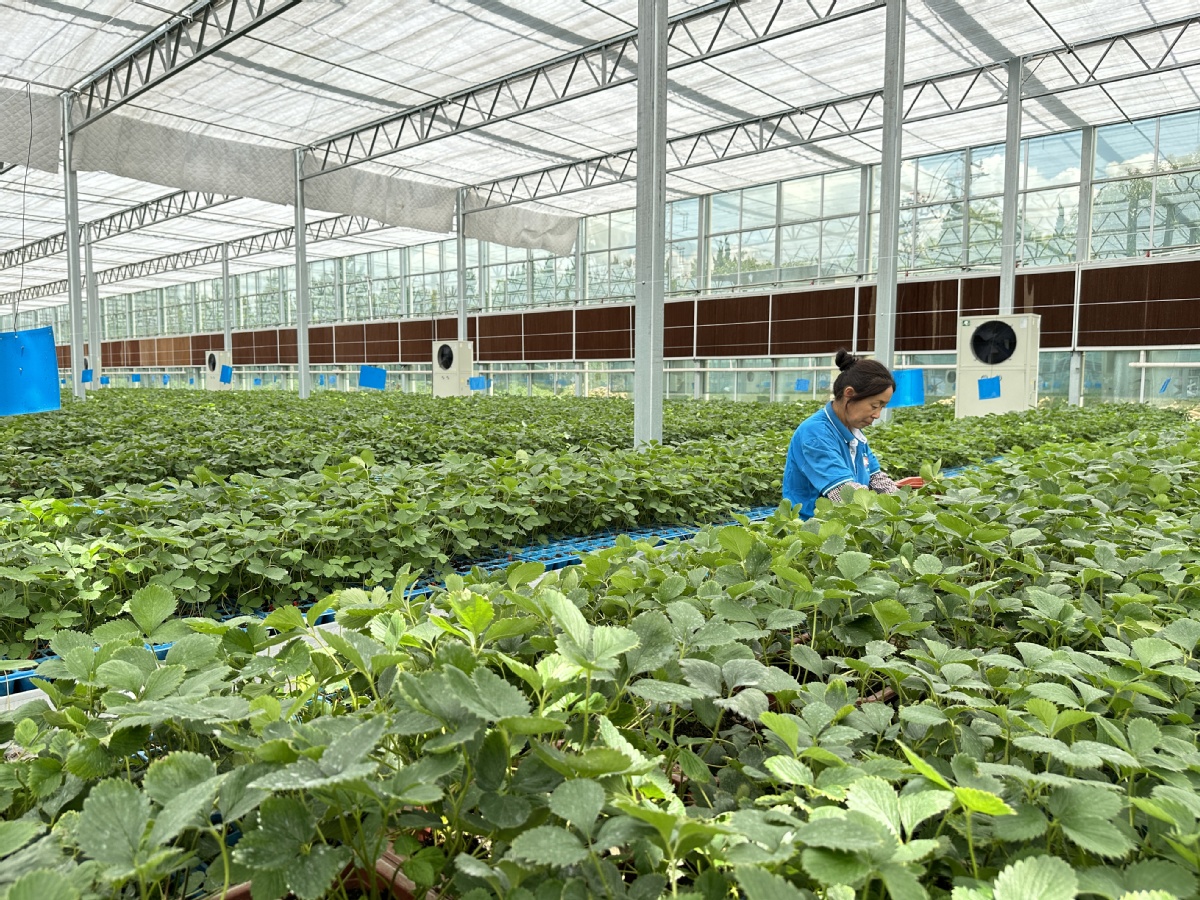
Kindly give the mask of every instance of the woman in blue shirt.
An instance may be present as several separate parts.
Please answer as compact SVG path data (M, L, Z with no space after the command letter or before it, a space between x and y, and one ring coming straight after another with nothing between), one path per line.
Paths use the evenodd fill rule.
M895 382L888 368L874 360L858 358L841 349L834 360L840 372L833 386L833 400L802 423L795 432L789 446L783 480L783 497L791 502L803 520L813 516L818 497L826 496L838 503L842 500L841 492L843 488L870 489L879 493L895 493L899 488L881 469L879 462L869 448L863 430L877 420L893 395Z

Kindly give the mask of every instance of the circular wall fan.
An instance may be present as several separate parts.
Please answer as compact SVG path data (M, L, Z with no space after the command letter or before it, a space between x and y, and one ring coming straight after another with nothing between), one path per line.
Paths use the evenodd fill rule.
M992 320L979 325L970 338L971 351L979 361L988 365L997 365L1011 359L1017 348L1017 334L1007 322Z

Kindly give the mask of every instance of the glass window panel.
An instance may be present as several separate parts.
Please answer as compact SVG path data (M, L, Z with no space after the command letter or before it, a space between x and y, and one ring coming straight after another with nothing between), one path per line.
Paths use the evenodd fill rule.
M1001 194L1003 190L1005 159L1005 144L998 144L983 147L973 148L970 154L969 192L972 198L991 194Z
M856 214L859 212L862 176L860 170L854 169L824 175L824 194L822 212L825 217Z
M1150 247L1151 201L1153 182L1151 178L1133 178L1095 186L1093 197L1091 232L1091 249L1093 258L1113 258L1137 256Z
M1019 227L1022 238L1022 259L1024 265L1049 265L1069 263L1075 261L1078 223L1078 189L1067 188L1032 192L1024 195Z
M1180 247L1200 244L1200 172L1166 174L1156 178L1154 221L1154 247Z
M1140 122L1124 123L1103 127L1096 129L1094 177L1098 179L1117 177L1151 171L1155 164L1155 144L1156 120L1145 120Z
M971 199L968 211L969 218L968 257L965 264L974 266L999 264L1001 256L1002 218L1003 200L999 197L990 197L982 199Z
M825 221L822 233L822 244L821 275L828 276L857 273L858 265L859 216L849 216Z
M773 183L765 185L743 189L742 194L742 229L767 226L774 226L776 222L777 194L777 185Z
M1024 187L1032 189L1080 182L1082 149L1082 136L1080 131L1023 140L1025 159Z
M740 226L740 211L741 191L714 194L711 199L711 208L709 230L713 234L738 230Z
M783 280L804 280L819 277L821 270L821 222L810 222L800 224L783 226L780 241L780 252Z
M784 182L782 186L782 204L781 221L792 222L816 219L821 216L822 202L822 176L818 175Z
M585 222L586 249L590 251L603 249L609 247L609 223L607 214L588 217Z
M963 194L965 174L964 151L935 155L920 158L917 162L917 198L919 203L929 203L960 199Z
M699 198L689 198L668 203L669 226L668 233L670 238L674 240L685 239L698 237L699 213Z
M633 247L636 241L635 214L633 209L611 212L610 219L610 239L612 248Z
M1159 138L1158 157L1160 169L1176 169L1200 166L1200 109L1180 114L1161 117L1159 128Z
M919 208L914 211L916 218L915 226L913 268L921 268L959 266L962 262L963 236L963 206L957 202Z
M667 260L668 290L673 292L693 290L698 288L697 279L698 245L696 241L675 241L668 245Z
M422 267L420 271L426 273L439 271L441 267L440 262L440 244L435 242L423 245L419 248L422 256Z

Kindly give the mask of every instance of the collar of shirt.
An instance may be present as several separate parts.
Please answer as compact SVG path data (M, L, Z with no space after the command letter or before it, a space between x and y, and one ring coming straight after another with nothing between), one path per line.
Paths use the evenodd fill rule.
M832 400L826 406L824 411L827 419L844 442L848 444L855 442L862 444L866 444L866 437L860 429L855 429L852 431L840 420L833 408Z

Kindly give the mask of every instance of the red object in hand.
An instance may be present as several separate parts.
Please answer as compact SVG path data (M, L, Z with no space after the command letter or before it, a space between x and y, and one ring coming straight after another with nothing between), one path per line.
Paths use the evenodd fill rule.
M919 489L925 486L924 480L918 476L911 476L899 480L895 482L898 487L908 487L914 489Z

